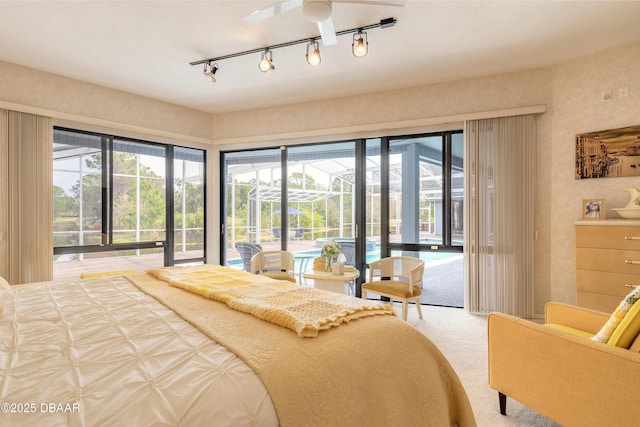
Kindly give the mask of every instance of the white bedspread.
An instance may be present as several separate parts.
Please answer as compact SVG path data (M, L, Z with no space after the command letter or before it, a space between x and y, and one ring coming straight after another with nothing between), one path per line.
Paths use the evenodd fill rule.
M105 279L85 279L58 285L38 286L0 292L4 305L4 314L0 319L0 426L138 426L147 425L196 426L266 426L279 424L271 400L263 385L252 369L231 352L206 336L154 299L141 292L122 277Z

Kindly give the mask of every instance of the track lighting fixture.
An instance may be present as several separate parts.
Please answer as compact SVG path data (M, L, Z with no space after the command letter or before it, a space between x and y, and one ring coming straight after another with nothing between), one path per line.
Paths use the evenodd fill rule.
M261 59L258 67L261 72L265 73L271 71L275 69L275 68L274 64L273 66L272 51L268 48L263 51L261 55Z
M261 72L268 72L275 69L273 64L272 51L274 49L307 43L306 62L315 67L321 63L321 59L318 40L320 36L316 37L301 39L270 46L229 54L223 56L191 62L192 66L204 64L204 69L203 73L213 84L216 80L215 75L219 68L216 61L257 53L261 53L261 59L258 66ZM336 37L348 34L353 34L352 51L353 55L359 58L366 56L368 52L368 43L366 30L378 28L384 29L395 26L396 18L386 18L375 24L341 31L335 33Z
M361 58L366 56L368 52L368 46L367 33L360 30L359 32L353 35L352 50L353 55L358 58Z
M321 63L321 59L318 42L316 40L312 40L307 46L306 60L309 65L316 66Z
M216 82L215 75L219 68L217 64L215 63L205 63L204 66L203 75L211 81L211 83L215 83ZM207 70L207 65L209 68L208 72Z

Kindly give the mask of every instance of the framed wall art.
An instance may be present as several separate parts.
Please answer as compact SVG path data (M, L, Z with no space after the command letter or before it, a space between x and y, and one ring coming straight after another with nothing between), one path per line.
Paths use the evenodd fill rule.
M575 175L576 179L634 176L640 177L640 125L634 126L581 134L576 134L576 152Z
M582 205L582 218L586 220L599 220L605 218L605 199L584 199Z

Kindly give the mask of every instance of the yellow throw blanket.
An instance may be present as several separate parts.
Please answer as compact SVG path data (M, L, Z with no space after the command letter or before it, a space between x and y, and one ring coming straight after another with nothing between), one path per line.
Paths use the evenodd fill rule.
M292 330L302 337L317 337L319 330L326 330L351 320L374 315L396 315L391 306L362 300L331 292L300 286L287 281L274 280L268 277L242 272L228 267L212 265L202 265L191 267L171 267L147 270L148 273L177 287L213 300L221 302L236 310L250 314L261 319Z
M451 427L475 427L476 423L466 394L459 379L442 353L418 330L395 316L373 316L362 321L350 322L312 339L301 339L287 329L230 308L226 305L174 287L150 274L125 277L142 291L160 301L198 329L242 358L259 375L274 403L281 427L313 426L332 427L356 426Z

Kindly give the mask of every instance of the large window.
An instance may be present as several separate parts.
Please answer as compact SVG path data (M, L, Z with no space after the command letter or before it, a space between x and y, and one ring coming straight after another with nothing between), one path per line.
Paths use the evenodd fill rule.
M54 278L73 277L83 272L126 269L142 269L186 262L203 262L205 258L205 176L205 156L202 150L153 143L59 128L54 130L53 162L54 181Z

